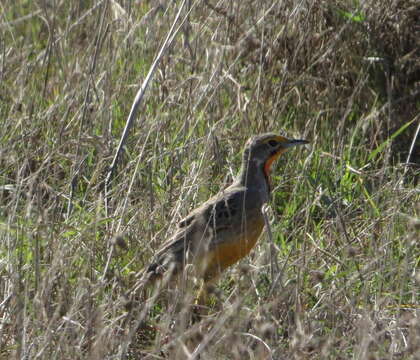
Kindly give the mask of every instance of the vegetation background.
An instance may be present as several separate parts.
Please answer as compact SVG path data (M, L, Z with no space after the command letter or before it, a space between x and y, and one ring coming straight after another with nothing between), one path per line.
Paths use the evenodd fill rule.
M174 20L182 1L82 0L2 0L0 7L0 359L9 359L420 359L419 181L420 3L414 0L319 1L313 0L258 1L186 0L174 42L161 59L131 130L107 198L104 194L104 178L113 157L134 98ZM128 294L136 287L136 276L186 213L230 182L240 163L242 146L249 136L269 130L311 140L310 148L291 151L278 161L272 181L275 185L270 206L271 239L265 235L250 256L221 277L207 316L197 323L191 324L189 300L195 290L181 286L131 301Z

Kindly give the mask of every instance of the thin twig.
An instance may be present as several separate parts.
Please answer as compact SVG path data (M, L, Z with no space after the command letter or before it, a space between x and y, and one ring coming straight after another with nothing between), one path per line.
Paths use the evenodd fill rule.
M419 122L414 136L410 147L409 153L407 157L406 163L407 166L410 163L411 156L415 146L416 142L417 139L420 131L420 122ZM407 171L408 167L406 166L405 171Z
M108 207L109 187L116 167L119 159L119 157L135 118L139 107L150 82L155 72L157 67L165 52L169 48L181 27L175 28L187 0L183 0L173 23L159 52L150 68L148 73L141 87L137 93L134 100L124 129L120 141L106 177L105 184L105 207L107 212Z
M274 242L270 224L267 213L268 208L267 204L262 207L262 213L264 218L265 224L265 225L270 243L270 252L271 274L271 281L274 282L275 280L275 273L277 274L280 272L277 257L278 252L276 246Z

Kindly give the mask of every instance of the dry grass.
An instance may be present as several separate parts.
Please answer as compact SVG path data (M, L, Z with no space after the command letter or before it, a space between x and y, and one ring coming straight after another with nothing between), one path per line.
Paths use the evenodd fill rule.
M0 358L9 359L306 359L419 359L420 328L419 217L419 95L420 87L419 6L417 1L344 1L187 1L181 17L184 21L173 43L161 60L129 136L107 200L104 196L104 177L111 162L135 94L171 26L181 2L121 1L119 8L114 1L5 1L0 6L0 266ZM270 243L263 237L250 257L226 273L217 286L208 316L192 325L190 317L191 282L130 303L126 299L136 282L135 274L143 268L182 216L232 180L240 160L240 149L249 135L267 131L282 131L311 140L311 149L291 152L279 161L273 181L276 185L269 213L275 251L270 251Z

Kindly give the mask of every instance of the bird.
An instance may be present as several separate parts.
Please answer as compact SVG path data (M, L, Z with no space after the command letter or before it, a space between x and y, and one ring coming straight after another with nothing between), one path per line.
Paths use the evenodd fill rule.
M272 188L270 177L271 169L274 162L282 154L292 147L310 143L306 140L298 139L292 139L272 133L266 133L250 137L244 146L241 168L231 185L221 191L192 211L183 219L179 223L173 234L165 244L156 253L153 260L145 271L148 283L152 283L166 276L171 278L182 273L190 265L194 266L194 271L202 279L202 285L197 298L198 303L206 302L207 290L223 271L249 254L263 231L265 224L262 208L264 204L269 201Z

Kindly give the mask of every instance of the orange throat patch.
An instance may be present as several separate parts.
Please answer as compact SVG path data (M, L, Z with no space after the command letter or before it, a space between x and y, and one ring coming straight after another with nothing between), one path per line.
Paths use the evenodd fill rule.
M283 151L280 150L269 158L268 159L265 163L264 166L264 172L267 178L267 181L270 181L270 176L272 164L273 164L275 160L277 160L282 153Z

